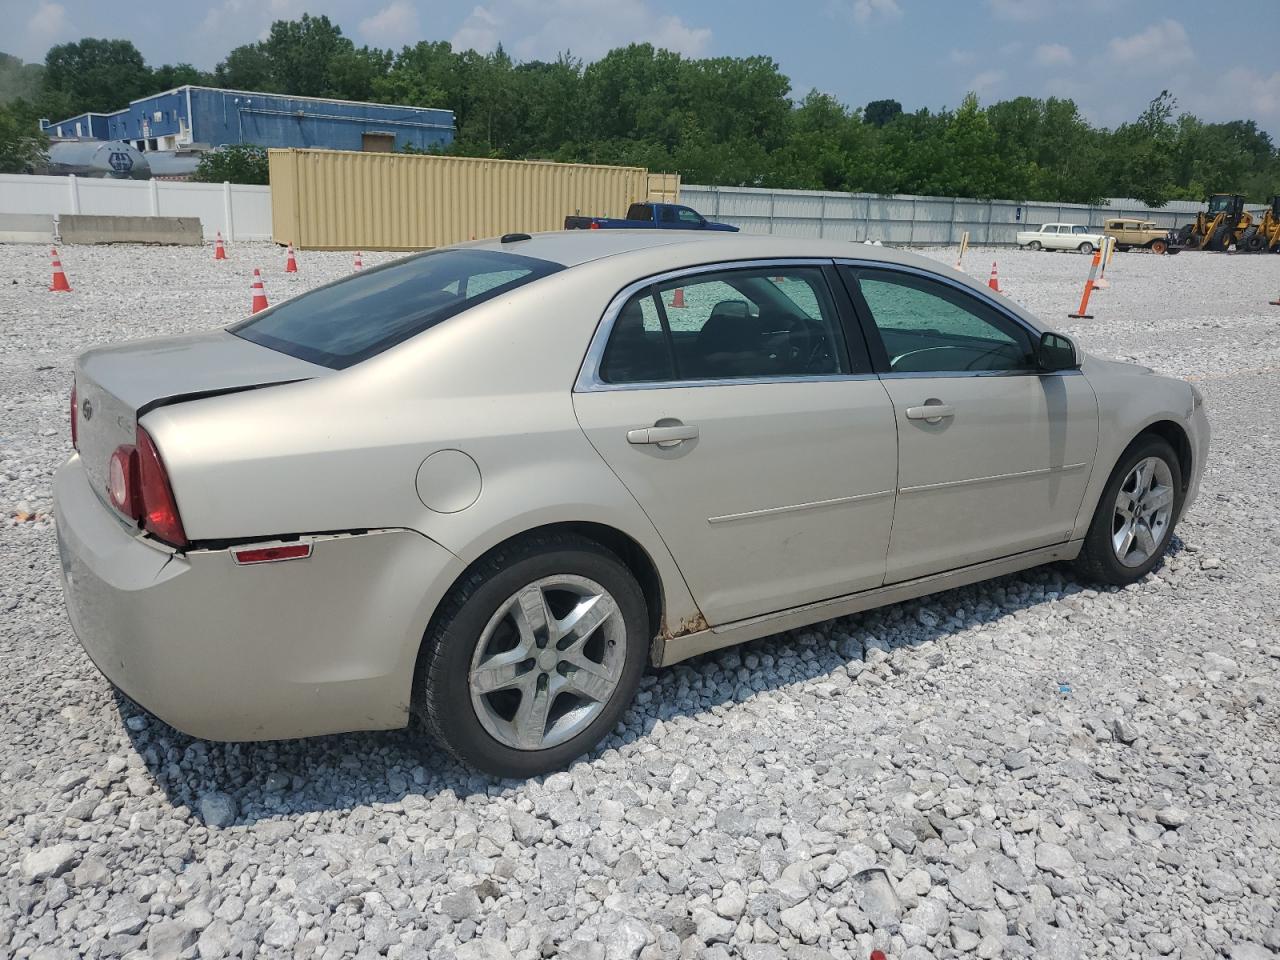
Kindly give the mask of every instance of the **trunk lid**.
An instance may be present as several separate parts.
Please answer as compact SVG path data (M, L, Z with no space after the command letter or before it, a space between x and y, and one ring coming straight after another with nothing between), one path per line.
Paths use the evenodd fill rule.
M252 343L223 330L206 333L150 339L90 350L78 357L75 366L79 453L94 490L107 503L108 463L117 446L135 443L137 418L153 407L187 399L312 378L335 372L331 370Z

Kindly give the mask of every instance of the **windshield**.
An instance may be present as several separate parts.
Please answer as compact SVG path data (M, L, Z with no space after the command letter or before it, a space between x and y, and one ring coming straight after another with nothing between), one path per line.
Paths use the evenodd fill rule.
M303 294L229 328L233 334L260 345L330 368L343 369L377 354L477 304L563 269L560 264L498 251L456 248L429 252L357 273Z
M1227 196L1215 196L1210 199L1208 206L1208 213L1215 214L1227 210L1231 203L1233 197Z

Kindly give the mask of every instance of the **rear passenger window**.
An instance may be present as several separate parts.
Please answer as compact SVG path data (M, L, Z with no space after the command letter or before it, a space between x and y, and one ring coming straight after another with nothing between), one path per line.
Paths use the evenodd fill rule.
M630 298L616 320L601 363L600 376L607 384L681 380L721 380L834 375L849 372L835 305L822 270L816 266L725 271L664 282Z

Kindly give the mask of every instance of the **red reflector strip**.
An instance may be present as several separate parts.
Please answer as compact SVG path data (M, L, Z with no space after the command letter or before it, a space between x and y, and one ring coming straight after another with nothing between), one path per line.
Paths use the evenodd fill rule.
M237 550L231 551L236 564L245 565L282 561L309 557L312 552L312 544L302 544Z

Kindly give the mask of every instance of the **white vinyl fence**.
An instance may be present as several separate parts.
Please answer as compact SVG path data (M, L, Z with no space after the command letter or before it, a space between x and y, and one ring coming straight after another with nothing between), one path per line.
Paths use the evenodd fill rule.
M747 233L862 241L868 239L907 245L958 244L964 231L969 230L972 244L987 245L1014 244L1016 233L1049 222L1066 222L1101 229L1106 218L1137 217L1170 228L1189 222L1205 204L1178 200L1156 209L1131 199L1114 199L1097 206L957 198L682 185L680 189L680 202L691 206L708 218L738 226Z
M1016 232L1048 222L1069 222L1101 229L1105 219L1120 216L1137 217L1170 228L1190 221L1203 204L1178 200L1156 210L1134 200L1112 200L1097 206L956 198L682 185L679 199L709 218L733 224L748 233L863 241L869 239L904 245L957 244L966 229L973 244L1014 244ZM206 240L220 230L226 240L269 240L272 236L270 187L161 181L127 181L61 176L0 175L0 214L168 216L199 216Z
M0 214L34 214L58 217L64 214L119 216L167 216L200 217L204 238L211 240L219 230L226 240L270 240L272 235L270 187L264 186L161 181L133 181L65 176L0 175Z

